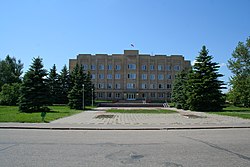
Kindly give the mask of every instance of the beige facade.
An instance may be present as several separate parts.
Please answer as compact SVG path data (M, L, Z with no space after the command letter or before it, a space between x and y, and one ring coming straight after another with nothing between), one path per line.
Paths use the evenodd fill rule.
M95 86L96 94L96 99L103 100L137 100L158 101L163 101L171 99L171 94L173 86L173 82L176 74L182 70L191 67L190 61L184 60L184 57L180 55L173 55L169 56L163 55L159 55L139 54L139 50L124 50L124 54L114 54L110 55L104 54L98 54L94 55L86 54L79 54L76 59L69 59L69 68L71 72L76 64L82 65L85 71L90 71L92 77L92 81Z

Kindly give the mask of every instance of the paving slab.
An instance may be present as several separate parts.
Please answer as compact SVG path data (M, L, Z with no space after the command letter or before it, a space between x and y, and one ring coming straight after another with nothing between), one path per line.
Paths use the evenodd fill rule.
M69 130L134 130L160 130L183 129L200 129L231 128L250 128L250 120L235 117L223 116L214 114L210 114L201 112L197 112L181 110L173 108L155 108L158 109L169 109L177 111L176 113L160 114L152 114L142 113L138 114L132 113L110 113L105 111L111 108L105 108L97 108L94 110L87 111L71 116L56 120L49 123L0 123L0 128L5 129L9 128L18 129L26 128L31 129L46 129ZM134 107L132 108L118 108L121 109L135 109Z
M143 113L138 114L132 113L111 113L105 112L105 108L100 108L100 110L97 108L94 112L90 111L86 111L79 114L64 118L51 122L51 124L58 123L65 124L73 124L96 125L119 125L140 126L144 125L155 126L172 126L179 125L183 126L188 125L215 125L238 124L250 124L250 120L233 117L217 115L215 114L211 114L200 112L195 112L175 109L173 108L166 108L171 109L177 111L177 113L159 114L155 114L149 113L151 114ZM135 109L133 108L124 108L127 109ZM119 109L124 109L123 107ZM164 107L160 109L165 109Z

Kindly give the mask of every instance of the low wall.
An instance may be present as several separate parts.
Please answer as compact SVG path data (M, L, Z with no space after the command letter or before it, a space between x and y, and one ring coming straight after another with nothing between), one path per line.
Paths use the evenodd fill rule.
M99 102L98 107L163 107L163 103L144 103L146 104L142 103L100 103Z

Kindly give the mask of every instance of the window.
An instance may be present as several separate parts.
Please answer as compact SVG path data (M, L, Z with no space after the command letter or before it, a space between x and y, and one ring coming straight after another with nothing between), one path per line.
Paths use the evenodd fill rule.
M115 84L115 89L120 89L121 88L119 83Z
M154 70L154 65L150 65L150 70Z
M163 84L159 84L158 87L159 89L163 89Z
M96 75L95 74L91 74L91 79L96 79Z
M171 84L167 84L167 89L171 89Z
M104 93L102 92L98 92L98 97L101 98L103 97Z
M150 80L155 80L155 75L153 74L150 75Z
M150 89L155 89L156 88L155 84L150 84Z
M107 93L107 98L112 98L112 93Z
M128 64L128 69L135 70L136 68L136 64Z
M142 74L142 80L146 80L147 78L147 74Z
M160 98L164 98L164 93L158 93L158 97Z
M167 74L166 77L167 79L171 79L171 74Z
M142 89L147 89L147 84L143 83L142 85Z
M110 83L107 84L107 89L112 89L112 84Z
M102 65L99 65L99 70L104 70L104 65L100 64Z
M104 89L104 83L99 83L98 86L99 89Z
M86 64L83 65L83 70L88 70L88 65Z
M109 64L108 66L108 70L112 70L112 65Z
M180 70L180 66L179 65L175 65L174 68L175 71L179 71Z
M92 65L90 66L91 70L96 70L96 66L94 65Z
M146 70L146 65L142 65L142 70Z
M121 66L120 65L116 65L115 68L117 70L121 70Z
M127 89L135 89L135 84L133 83L128 83L127 85Z
M120 74L115 74L115 79L120 79Z
M158 65L158 69L159 71L163 70L163 66L162 65Z
M163 74L159 74L158 76L158 80L163 80L164 77Z
M115 93L115 98L120 98L120 93Z
M136 79L136 74L132 73L129 73L128 75L128 79Z
M99 74L99 79L104 79L104 74Z
M171 96L172 96L170 92L167 93L167 98L171 98Z
M155 97L155 93L153 93L155 92L151 93L151 97L154 98Z
M112 79L112 74L108 74L107 77L107 79Z
M166 68L167 71L171 71L171 66L169 65L167 65Z

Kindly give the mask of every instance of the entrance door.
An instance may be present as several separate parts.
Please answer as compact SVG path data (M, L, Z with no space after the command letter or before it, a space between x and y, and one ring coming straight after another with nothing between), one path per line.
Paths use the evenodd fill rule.
M128 93L127 96L127 100L135 100L135 93Z

